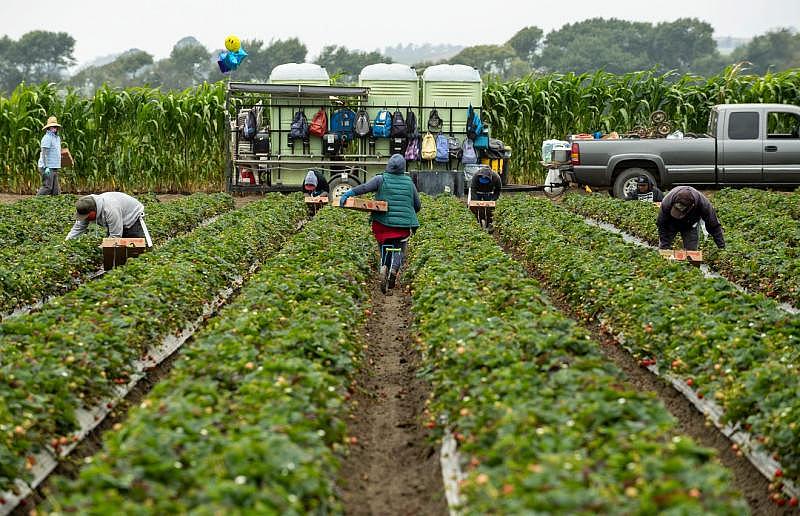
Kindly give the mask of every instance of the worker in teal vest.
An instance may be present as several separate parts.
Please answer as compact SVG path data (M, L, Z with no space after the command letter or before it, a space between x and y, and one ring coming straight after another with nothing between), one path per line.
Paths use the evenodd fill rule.
M420 226L416 214L421 208L421 202L416 188L411 179L406 173L406 162L402 154L393 154L389 160L385 172L365 183L349 190L342 195L339 202L342 207L350 196L376 192L375 199L388 202L388 212L373 212L370 218L374 235L380 247L381 257L381 287L384 293L395 286L399 270L403 262L407 247L407 243L412 231Z

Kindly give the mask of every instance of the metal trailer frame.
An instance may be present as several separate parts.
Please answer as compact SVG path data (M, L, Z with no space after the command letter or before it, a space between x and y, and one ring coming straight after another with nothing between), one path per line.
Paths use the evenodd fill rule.
M336 185L354 186L365 182L384 170L390 156L374 153L374 140L372 136L356 137L349 145L355 152L332 156L310 152L309 140L292 142L290 154L273 153L274 149L280 150L285 146L288 130L282 128L284 111L290 121L298 110L305 110L310 106L301 104L300 100L319 100L320 107L325 107L329 121L333 112L345 106L357 111L368 97L370 88L362 87L319 86L232 82L227 85L224 105L226 134L225 148L226 158L225 178L227 192L254 193L297 191L303 184L285 181L284 173L313 170L323 173L331 184L332 194ZM248 153L243 155L240 151L240 134L236 123L240 109L256 107L258 101L262 101L262 108L271 111L277 110L279 120L269 120L269 154ZM466 128L453 128L453 112L467 108L412 105L385 105L380 108L395 111L413 110L417 116L418 129L426 129L427 121L420 120L420 113L430 108L449 113L442 134L463 139L466 135ZM408 173L417 181L419 175L428 172L442 172L461 173L461 163L451 160L447 163L421 162L409 163ZM259 174L259 185L242 184L240 171L243 166ZM299 100L297 104L271 105L272 98ZM307 115L310 124L312 117Z

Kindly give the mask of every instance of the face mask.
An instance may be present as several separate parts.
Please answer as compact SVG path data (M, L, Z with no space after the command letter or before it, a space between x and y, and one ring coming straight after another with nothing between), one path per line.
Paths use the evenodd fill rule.
M87 217L87 221L95 221L96 219L96 211L90 211Z

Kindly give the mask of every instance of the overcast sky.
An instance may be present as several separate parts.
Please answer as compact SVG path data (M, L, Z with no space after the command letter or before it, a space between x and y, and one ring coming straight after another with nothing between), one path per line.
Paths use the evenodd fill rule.
M76 39L75 56L79 63L132 48L143 49L158 58L167 57L175 42L185 36L194 36L210 49L221 48L226 35L234 34L243 39L281 39L298 36L308 47L310 59L326 44L338 44L366 50L380 49L400 43L449 43L463 45L502 43L522 27L535 24L548 32L565 24L593 17L618 18L648 22L671 21L681 17L696 17L713 24L716 36L751 37L777 27L800 27L800 0L572 0L568 2L542 2L519 0L457 0L453 1L415 0L389 1L275 0L227 2L204 0L185 2L162 0L80 0L73 2L0 0L0 32L14 39L31 30L65 31Z

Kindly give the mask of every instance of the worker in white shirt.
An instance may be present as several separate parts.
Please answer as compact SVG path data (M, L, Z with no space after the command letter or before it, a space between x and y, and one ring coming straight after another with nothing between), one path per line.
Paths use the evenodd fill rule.
M106 229L108 237L117 238L145 238L148 247L152 247L152 242L144 220L144 206L136 199L126 194L119 192L105 192L107 193L89 195L79 198L76 203L76 221L66 238L68 240L73 239L84 233L92 221Z

